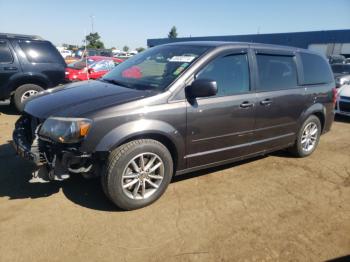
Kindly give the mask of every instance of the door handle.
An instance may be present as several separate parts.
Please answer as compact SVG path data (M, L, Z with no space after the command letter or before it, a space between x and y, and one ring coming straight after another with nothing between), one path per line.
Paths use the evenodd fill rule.
M4 67L3 69L7 71L13 71L17 70L17 67Z
M253 107L254 104L249 102L250 101L246 101L241 104L240 105L241 108L248 108Z
M270 99L266 99L262 101L261 100L260 104L266 106L271 105L272 104L272 100Z

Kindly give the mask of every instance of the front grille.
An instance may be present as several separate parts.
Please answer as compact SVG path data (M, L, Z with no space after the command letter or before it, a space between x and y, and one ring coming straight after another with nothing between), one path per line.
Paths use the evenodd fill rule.
M350 112L350 102L344 102L340 101L339 104L339 110L345 112Z
M40 163L45 163L44 148L43 143L39 138L37 133L38 131L38 126L43 122L38 118L36 118L28 114L24 114L19 121L17 128L21 129L22 132L25 137L27 146L32 153L37 156L37 161L38 159Z
M29 143L32 143L36 137L37 127L43 122L38 118L36 118L28 114L25 114L22 116L23 120L23 127L25 131L27 139Z

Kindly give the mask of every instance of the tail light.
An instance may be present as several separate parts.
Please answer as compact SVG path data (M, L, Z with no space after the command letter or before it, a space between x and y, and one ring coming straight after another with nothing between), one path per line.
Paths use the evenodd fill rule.
M333 97L333 103L335 107L337 100L338 92L339 91L335 88L332 89Z

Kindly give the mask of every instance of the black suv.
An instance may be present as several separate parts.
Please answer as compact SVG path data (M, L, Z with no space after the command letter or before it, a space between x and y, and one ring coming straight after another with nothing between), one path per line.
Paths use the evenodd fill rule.
M56 86L64 82L65 76L65 69L66 65L63 58L55 47L48 41L46 41L37 36L6 34L0 33L0 100L5 100L11 98L12 102L20 112L23 110L24 102L28 97L45 89Z
M160 197L166 189L173 176L264 154L286 148L299 157L309 156L316 148L321 134L330 130L334 116L334 106L336 94L335 85L330 67L324 57L306 50L261 44L216 42L190 42L157 46L129 59L99 80L74 83L39 94L26 103L24 115L17 121L13 136L14 146L19 155L31 160L41 167L38 171L47 170L48 179L64 179L73 174L81 174L86 177L101 175L104 192L119 207L130 210L146 206Z

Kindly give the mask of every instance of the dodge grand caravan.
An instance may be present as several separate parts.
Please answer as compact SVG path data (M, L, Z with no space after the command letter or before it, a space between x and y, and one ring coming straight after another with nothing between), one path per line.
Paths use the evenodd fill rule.
M330 130L334 116L334 105L336 97L335 85L329 63L318 54L296 48L248 43L206 42L190 42L164 45L152 48L129 59L99 80L75 83L42 92L27 101L23 116L17 121L13 136L13 143L18 154L34 162L39 166L38 170L46 170L46 178L53 180L64 179L75 173L88 177L100 175L103 189L108 198L122 209L130 210L143 207L153 202L163 194L173 176L252 157L281 149L288 148L296 157L306 157L313 153L319 143L320 135Z

